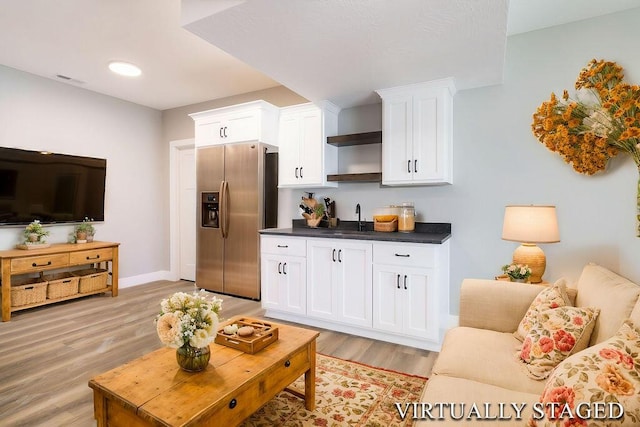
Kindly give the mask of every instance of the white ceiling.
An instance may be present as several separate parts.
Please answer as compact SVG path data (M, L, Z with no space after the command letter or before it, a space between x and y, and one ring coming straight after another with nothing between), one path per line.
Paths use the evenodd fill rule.
M248 0L238 5L187 24L185 28L265 73L311 101L330 100L342 107L380 102L373 90L454 76L458 90L501 83L506 40L507 0L404 0L400 1L342 0ZM183 1L183 11L191 2Z
M66 83L161 110L267 88L282 84L311 100L329 99L343 107L379 101L372 95L374 89L450 76L455 77L458 90L501 82L507 34L515 34L640 6L640 0L340 0L182 0L182 17L180 0L2 0L0 7L0 64L60 81L59 74L73 78ZM107 69L108 62L115 59L133 62L142 68L143 74L138 78L118 77Z

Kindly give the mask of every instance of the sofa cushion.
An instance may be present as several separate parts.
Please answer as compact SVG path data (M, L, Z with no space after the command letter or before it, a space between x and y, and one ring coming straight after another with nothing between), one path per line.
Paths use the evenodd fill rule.
M640 286L617 274L599 265L591 263L584 267L577 284L578 293L576 299L576 306L583 307L596 307L601 309L591 337L590 345L602 342L613 336L620 327L625 319L629 318L640 293Z
M526 337L518 354L518 358L525 366L530 377L539 380L547 378L553 369L570 355L587 348L599 309L565 306L554 309L544 311L539 314L531 329Z
M526 313L514 334L517 339L522 341L528 333L540 312L550 309L564 306L571 305L566 289L566 281L563 279L559 279L552 286L542 289L538 295L530 305Z
M505 388L512 390L540 394L545 383L528 377L514 356L514 351L522 344L510 333L463 327L456 327L446 332L441 351L434 365L432 372L436 374L464 378Z
M573 415L573 425L586 425L586 423L580 424L576 417L589 420L587 409L593 409L591 402L613 402L622 405L622 412L618 406L605 408L605 415L614 415L605 421L607 426L614 425L636 426L640 424L640 368L637 358L640 353L640 332L631 321L627 320L613 337L603 342L572 355L555 370L547 382L539 400L547 410L544 418L530 424L540 426L550 426L563 425ZM558 411L551 415L551 406L555 403L566 404L569 410L560 417ZM624 415L618 418L621 411Z
M533 413L532 406L538 399L539 395L535 393L528 393L515 391L466 379L437 375L432 375L427 382L427 386L420 400L421 404L429 404L452 403L456 406L443 408L444 419L428 419L428 416L414 424L414 426L447 426L476 425L477 420L473 419L455 420L459 417L463 404L467 415L474 402L480 411L482 416L488 412L488 418L494 416L500 416L500 408L502 404L502 418L494 421L488 419L477 423L479 425L517 426L522 427L526 421ZM432 418L436 418L440 415L437 410L431 409L430 414ZM516 404L518 409L522 408L518 419L518 411L512 404ZM488 404L489 411L485 411L485 403ZM450 417L452 408L454 412L454 417ZM418 414L419 419L423 414Z

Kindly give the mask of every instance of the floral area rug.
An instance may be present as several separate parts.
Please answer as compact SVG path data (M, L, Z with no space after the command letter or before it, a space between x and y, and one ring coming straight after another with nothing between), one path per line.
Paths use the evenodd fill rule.
M403 427L412 425L413 421L408 417L403 421L399 415L394 403L400 403L403 408L405 402L419 402L427 380L426 378L375 368L361 364L319 354L316 356L316 409L312 412L305 409L303 400L286 391L280 393L242 424L242 427L305 426L386 426ZM304 391L304 377L302 375L291 387Z

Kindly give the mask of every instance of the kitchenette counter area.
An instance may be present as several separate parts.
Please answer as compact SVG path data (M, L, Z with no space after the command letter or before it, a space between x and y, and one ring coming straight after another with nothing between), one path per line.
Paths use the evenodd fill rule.
M401 232L387 232L373 231L373 222L366 222L364 231L358 231L357 221L341 221L339 227L327 228L320 227L314 228L307 226L305 220L293 220L293 224L292 228L276 228L260 230L260 234L267 235L274 235L296 237L313 237L339 239L364 240L432 244L442 244L451 237L451 223L424 223L416 222L415 227L415 231L407 233Z
M451 223L415 223L415 231L410 233L374 231L372 222L340 221L336 228L311 228L302 220L293 220L292 227L260 230L262 304L266 316L284 320L429 350L438 351L448 322L450 237Z

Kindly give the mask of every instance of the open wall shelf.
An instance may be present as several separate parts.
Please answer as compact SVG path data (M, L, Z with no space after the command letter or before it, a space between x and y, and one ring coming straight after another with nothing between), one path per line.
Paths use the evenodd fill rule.
M381 131L375 131L373 132L369 132L335 136L327 137L327 143L334 146L341 147L357 145L362 145L371 144L382 143L382 135Z
M327 137L327 144L338 147L358 146L372 144L382 144L382 131L374 131L372 132L368 132L349 134ZM327 175L327 181L332 182L381 182L381 172L370 172L368 173L351 173Z
M336 182L381 182L381 172L376 172L372 173L357 173L343 174L327 175L327 181Z

